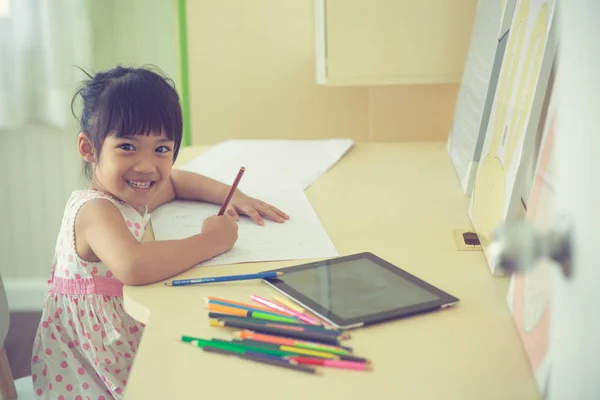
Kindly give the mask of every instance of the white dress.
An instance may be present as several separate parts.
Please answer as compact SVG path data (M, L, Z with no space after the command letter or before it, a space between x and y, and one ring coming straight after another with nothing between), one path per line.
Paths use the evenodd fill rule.
M106 267L102 262L88 262L80 258L76 252L74 235L75 219L80 208L89 200L101 198L111 201L120 211L133 236L140 241L144 234L149 217L147 213L142 215L132 207L98 191L92 190L74 191L67 203L58 236L48 291L45 296L42 316L33 347L32 362L32 377L35 393L40 399L77 400L89 399L97 400L121 399L144 326L129 316L123 308L123 285Z

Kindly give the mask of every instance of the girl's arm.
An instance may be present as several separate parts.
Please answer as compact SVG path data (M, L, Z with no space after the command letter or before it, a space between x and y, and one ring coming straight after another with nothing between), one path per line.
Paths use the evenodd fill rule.
M87 202L79 211L75 224L76 246L79 256L88 261L101 260L120 281L128 285L143 285L163 280L181 273L203 261L230 250L237 239L237 223L229 216L213 217L206 220L200 234L181 240L151 241L139 243L133 236L124 222L122 214L113 203L104 199L98 199Z
M230 187L222 183L207 177L191 172L175 169L173 169L168 183L152 202L149 206L149 212L166 203L176 199L202 201L211 203L220 204L225 198Z
M165 187L157 196L149 206L149 212L162 205L175 199L201 201L217 204L222 204L231 186L193 172L173 169L170 176L170 181ZM247 215L253 219L258 225L263 225L263 216L276 222L283 222L289 218L285 213L275 207L257 199L247 196L238 189L237 189L231 200L230 204L226 212L237 220L239 213Z

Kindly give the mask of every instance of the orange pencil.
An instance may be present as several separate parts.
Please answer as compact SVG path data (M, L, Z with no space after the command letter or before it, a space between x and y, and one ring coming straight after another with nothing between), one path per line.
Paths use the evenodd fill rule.
M207 307L209 311L237 316L246 317L248 313L252 311L234 307L218 304L212 303L208 303ZM292 317L285 315L273 313L269 311L256 310L261 314L266 314L278 317L282 317L286 319L294 319Z
M225 306L219 304L209 303L207 307L209 311L211 311L214 313L246 318L255 318L261 320L276 322L283 322L294 323L297 321L295 318L288 316L282 316L277 314L273 314L268 312L258 311L250 311L238 308L231 307Z
M218 213L218 216L222 216L226 210L231 199L236 190L240 180L242 176L245 171L245 167L242 166L239 171L227 195L225 200Z
M227 314L235 316L246 317L247 313L247 311L242 309L224 306L216 304L210 303L207 306L208 310L216 312L221 313Z
M208 303L211 300L224 303L228 303L234 305L250 308L248 309L255 309L267 312L284 316L288 316L288 314L274 310L270 309L270 308L258 305L240 302L234 301L227 299L211 296L210 296L205 299Z

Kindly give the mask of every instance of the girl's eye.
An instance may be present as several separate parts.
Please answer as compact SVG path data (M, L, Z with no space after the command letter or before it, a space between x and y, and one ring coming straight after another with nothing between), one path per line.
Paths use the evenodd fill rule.
M124 143L125 144L121 144L117 147L119 148L126 151L135 151L135 149L133 145L132 144Z
M169 147L165 146L161 146L156 149L156 152L162 153L166 153L172 150Z

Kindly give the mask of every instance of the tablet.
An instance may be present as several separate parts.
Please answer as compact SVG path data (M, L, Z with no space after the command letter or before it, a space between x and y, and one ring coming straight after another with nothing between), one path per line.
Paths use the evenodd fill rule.
M459 299L435 287L369 252L365 252L351 255L274 270L285 273L279 278L271 278L262 280L327 322L340 329L350 329L373 324L448 307L458 303Z

